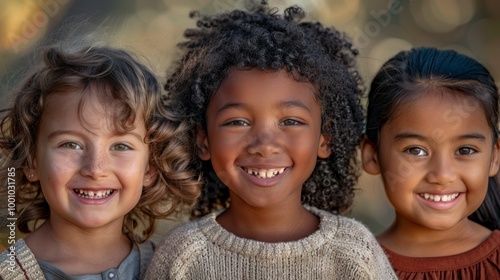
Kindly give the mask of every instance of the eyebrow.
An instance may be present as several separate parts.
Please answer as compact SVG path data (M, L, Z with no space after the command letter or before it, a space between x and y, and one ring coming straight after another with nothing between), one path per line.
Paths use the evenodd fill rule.
M398 140L411 139L418 139L416 140L424 141L428 139L429 138L416 133L399 133L394 138L397 142ZM455 140L476 139L481 141L485 141L487 139L486 138L483 134L479 133L469 133L467 134L461 135L455 138Z
M81 136L81 134L77 132L69 130L56 130L48 135L48 139L51 139L60 135L68 134L70 135ZM112 136L117 136L130 135L134 136L136 138L141 141L144 141L144 138L139 134L135 132L129 131L129 132L121 134L115 134Z
M278 107L281 108L300 108L306 110L307 112L311 112L311 109L302 102L300 101L295 100L291 100L289 101L284 101L280 103ZM228 110L232 108L243 108L248 107L243 103L234 102L232 103L227 103L217 110L217 114L223 111Z

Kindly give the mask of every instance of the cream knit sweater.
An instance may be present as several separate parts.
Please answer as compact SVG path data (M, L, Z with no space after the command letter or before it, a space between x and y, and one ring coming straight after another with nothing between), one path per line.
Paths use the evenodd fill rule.
M146 279L228 279L232 280L249 279L315 279L343 279L375 279L380 280L397 279L386 256L374 237L368 229L355 220L309 207L310 211L320 217L320 225L318 230L309 236L298 241L277 243L267 243L237 237L220 226L215 219L217 214L213 213L179 227L170 232L157 249L146 274Z

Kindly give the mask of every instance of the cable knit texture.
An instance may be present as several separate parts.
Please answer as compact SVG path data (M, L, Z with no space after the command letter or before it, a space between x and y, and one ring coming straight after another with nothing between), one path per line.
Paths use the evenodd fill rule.
M146 274L146 279L302 279L385 279L397 279L386 256L374 237L368 229L355 220L313 208L308 209L321 218L318 230L309 236L298 241L275 243L267 243L238 237L222 228L215 220L217 213L211 213L199 219L183 225L170 232L157 249Z

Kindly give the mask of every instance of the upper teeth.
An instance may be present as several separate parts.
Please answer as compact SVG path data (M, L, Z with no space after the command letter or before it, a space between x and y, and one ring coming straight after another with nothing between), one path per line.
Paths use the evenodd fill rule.
M446 195L440 195L434 194L424 193L419 195L427 200L437 202L442 201L444 202L451 201L458 197L459 193L457 193Z
M256 170L249 168L245 168L244 170L249 174L253 175L259 178L270 178L275 177L275 176L284 172L285 168L276 169L262 170Z
M114 191L112 190L100 191L102 190L96 191L86 190L78 189L74 189L75 193L79 195L81 197L93 199L99 199L107 197Z

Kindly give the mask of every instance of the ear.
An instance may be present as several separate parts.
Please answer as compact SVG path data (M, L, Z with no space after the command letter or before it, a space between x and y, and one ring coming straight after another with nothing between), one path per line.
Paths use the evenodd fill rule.
M145 187L149 187L153 185L153 184L156 180L158 176L158 171L156 167L150 163L149 163L146 171L144 175L143 182L143 186Z
M361 144L362 162L363 168L367 173L372 175L376 175L380 173L380 168L378 160L377 149L376 145L372 143L365 137L363 137Z
M500 138L495 144L493 147L492 154L489 171L489 176L495 176L498 172L500 164Z
M329 145L331 141L331 136L329 136L321 134L319 143L318 152L317 156L320 158L328 158L331 154L331 150L329 146Z
M210 158L210 152L208 142L207 134L203 128L199 127L197 127L196 139L196 143L198 155L202 160L209 160Z
M28 180L29 181L32 183L33 183L39 180L39 178L36 167L32 168L28 167L29 166L24 166L23 171L24 174Z

